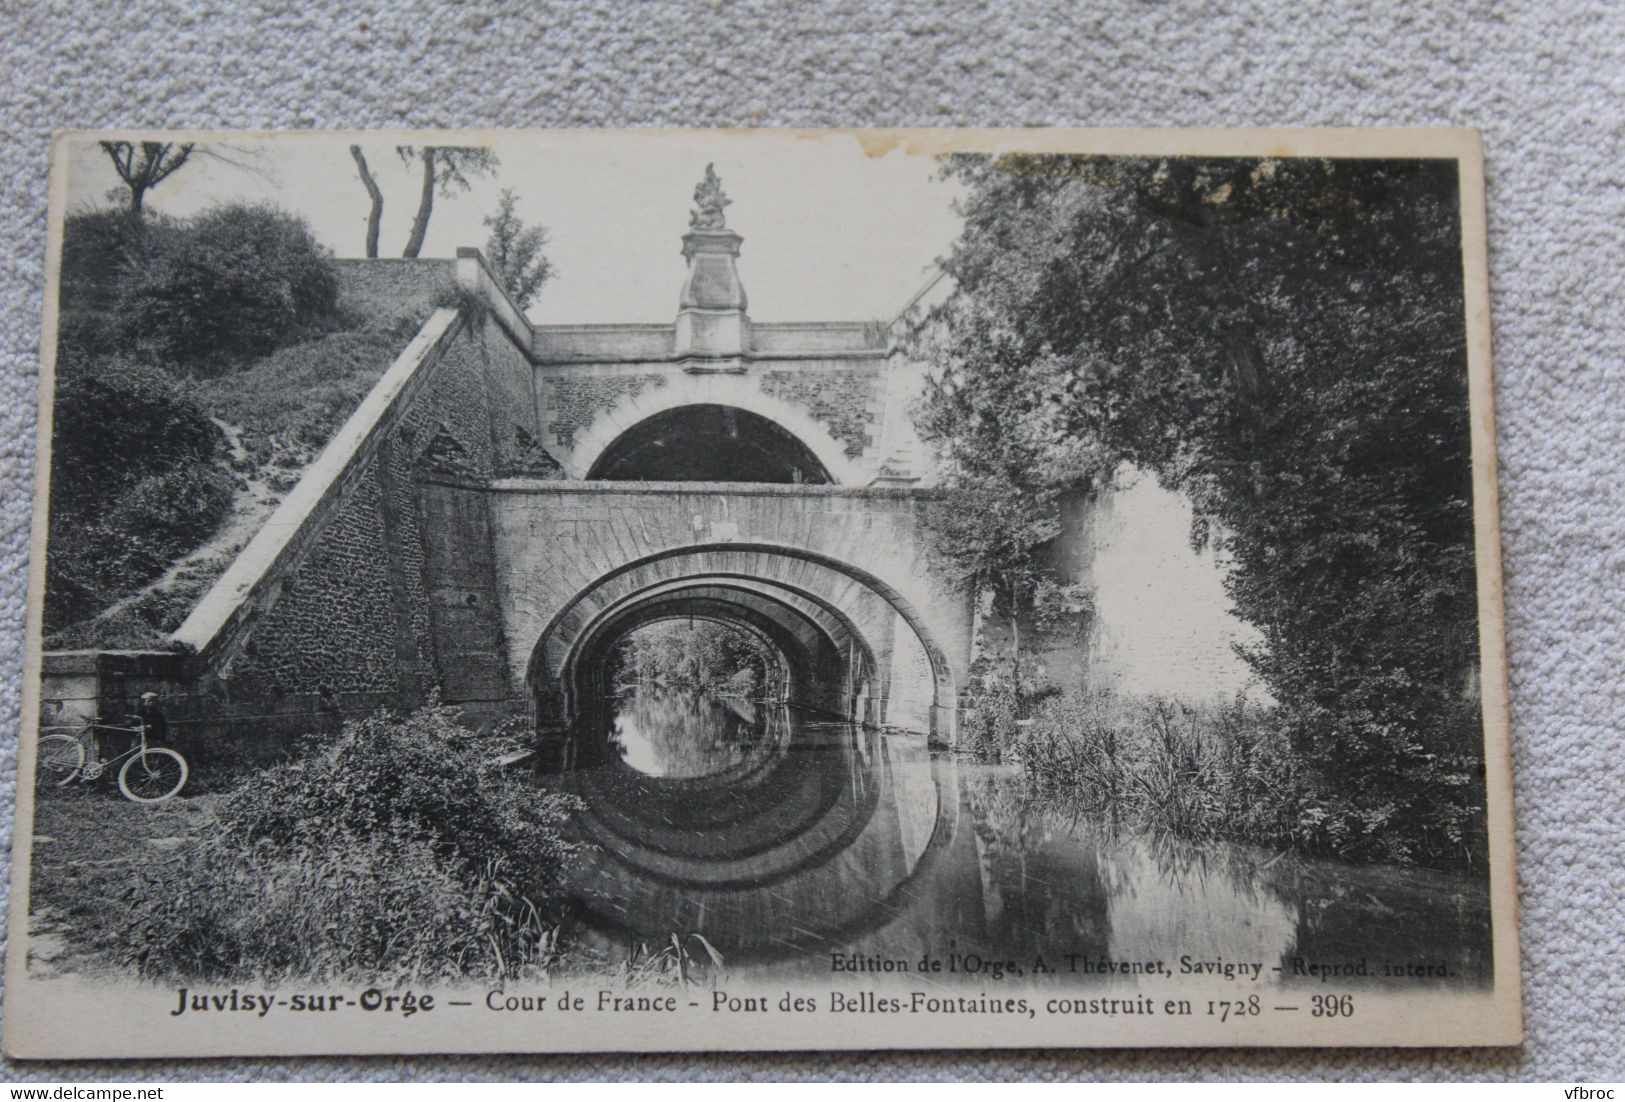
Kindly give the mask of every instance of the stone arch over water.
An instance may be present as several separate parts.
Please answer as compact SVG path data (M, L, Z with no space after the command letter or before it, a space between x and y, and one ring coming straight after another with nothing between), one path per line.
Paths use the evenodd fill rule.
M778 676L768 699L802 704L849 718L868 719L861 707L876 666L871 648L842 620L828 615L810 601L774 587L721 578L700 578L654 587L631 596L605 612L577 638L558 678L570 710L577 710L583 701L604 697L614 690L608 681L618 643L644 628L661 622L704 620L748 632L778 656Z
M707 616L734 619L775 635L798 669L791 686L807 692L805 703L867 722L905 727L931 734L950 734L955 705L956 679L944 649L917 611L897 590L864 569L799 548L743 544L716 544L681 548L648 556L600 576L574 594L542 630L531 652L525 676L540 727L568 725L601 686L596 679L609 648L643 619L687 608L702 608Z

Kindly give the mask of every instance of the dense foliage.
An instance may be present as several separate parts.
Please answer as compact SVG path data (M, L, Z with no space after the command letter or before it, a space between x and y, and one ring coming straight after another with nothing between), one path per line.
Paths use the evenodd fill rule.
M1125 464L1150 472L1195 503L1194 542L1214 541L1229 566L1227 588L1238 614L1258 629L1262 643L1243 654L1279 705L1296 754L1316 773L1328 847L1351 857L1460 861L1481 850L1476 624L1465 335L1454 162L1010 156L954 158L945 171L967 185L964 232L947 263L958 293L941 313L935 382L921 420L954 471L961 530L982 517L1019 537L1019 554L970 548L950 530L941 545L970 568L1025 568L1059 488L1099 484ZM1025 533L1003 518L1012 501L1032 504Z
M47 564L46 631L51 632L105 607L161 573L175 559L209 535L230 508L233 492L230 474L215 462L221 434L204 412L162 370L117 357L90 360L67 349L58 361Z
M64 223L45 622L54 646L152 646L173 629L234 548L223 547L168 569L211 539L255 478L282 493L350 412L417 326L413 320L392 316L349 317L339 308L337 272L303 220L270 207L234 204L214 208L187 220L106 210L72 215ZM222 426L242 426L237 457Z
M753 695L764 687L764 673L777 667L779 659L767 643L743 630L711 620L673 620L653 624L628 634L618 645L612 660L614 667L613 681L620 687L653 685L690 691Z
M64 220L59 276L58 354L88 357L127 354L119 337L120 302L125 284L146 239L149 226L164 223L158 216L136 217L117 209L72 214Z
M206 374L227 371L244 357L261 354L330 319L337 303L338 282L328 256L302 219L269 206L233 204L212 209L184 222L147 220L138 249L127 258L115 311L120 344L155 359Z
M310 978L422 979L520 975L547 966L556 948L556 922L546 921L575 848L561 830L577 804L573 797L544 793L526 775L498 766L493 744L456 724L449 711L433 703L403 718L383 713L345 725L342 734L295 761L258 773L217 801L209 831L174 863L139 867L128 893L128 926L118 931L119 951L145 975L177 979Z
M503 189L497 211L482 221L491 230L485 246L485 255L499 281L520 309L524 310L535 304L543 287L555 273L552 264L543 251L549 240L545 227L528 225L515 213L516 197L512 189Z

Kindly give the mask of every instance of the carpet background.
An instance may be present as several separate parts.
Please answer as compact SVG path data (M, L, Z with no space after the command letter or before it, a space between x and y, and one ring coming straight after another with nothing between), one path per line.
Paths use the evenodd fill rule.
M1625 492L1625 381L1620 332L1625 329L1625 6L1602 2L1157 4L1069 5L885 3L408 4L347 10L315 2L258 5L146 0L42 4L3 0L0 209L0 521L0 851L9 855L29 525L49 132L68 127L260 127L1024 125L1475 125L1485 134L1528 1044L1520 1051L823 1054L716 1057L413 1058L7 1066L0 1077L38 1079L750 1078L978 1080L1000 1078L1532 1078L1581 1081L1625 1078L1625 696Z

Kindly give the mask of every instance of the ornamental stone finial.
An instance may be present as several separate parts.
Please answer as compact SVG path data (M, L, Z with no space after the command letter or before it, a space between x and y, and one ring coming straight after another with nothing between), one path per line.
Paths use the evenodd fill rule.
M696 186L693 197L698 209L691 212L690 228L702 230L716 230L725 228L725 217L724 208L732 202L724 194L713 164L707 164L703 180Z
M694 191L695 208L691 213L689 230L682 237L682 253L690 268L680 296L672 349L678 358L708 361L704 368L684 367L693 371L735 370L738 366L717 367L723 360L736 360L750 350L750 324L747 312L747 298L736 267L742 236L726 227L725 208L730 203L712 164L707 164L703 178Z

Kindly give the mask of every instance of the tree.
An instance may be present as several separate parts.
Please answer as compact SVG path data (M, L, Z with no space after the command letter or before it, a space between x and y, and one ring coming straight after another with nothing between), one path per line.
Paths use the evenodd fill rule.
M376 258L378 254L379 234L384 202L383 194L371 172L360 146L352 144L349 150L358 167L362 182L368 193L370 200L370 207L365 240L365 255L369 258Z
M99 145L108 156L128 195L127 213L138 220L143 213L146 193L189 163L207 158L262 177L270 174L262 153L251 149L218 142L209 144L111 141L100 141ZM109 198L118 198L120 188L109 192Z
M128 211L132 217L139 217L143 212L145 195L148 191L183 167L192 157L195 147L194 143L166 143L147 141L136 143L121 141L100 141L100 146L110 159L117 174L129 192Z
M932 349L938 368L927 380L927 394L915 420L922 437L943 449L948 462L940 496L928 505L925 516L933 553L962 590L991 598L992 610L1010 626L1010 687L1019 710L1027 694L1022 662L1021 620L1030 614L1048 621L1057 608L1078 605L1077 588L1059 582L1046 551L1061 529L1059 510L1064 496L1109 478L1114 461L1093 441L1072 436L1057 422L1058 396L1065 388L1067 364L1054 357L1036 357L989 313L968 299L954 303L953 338L976 352L973 363L956 359L952 349Z
M527 226L515 213L515 195L511 189L503 189L496 213L482 220L492 230L485 245L485 255L492 265L499 280L522 311L535 302L543 286L553 274L553 267L542 251L548 241L548 234L542 226Z
M1081 441L1077 474L1099 478L1121 463L1147 470L1195 504L1194 542L1214 542L1229 565L1226 587L1239 615L1257 627L1264 642L1243 654L1292 720L1299 749L1348 797L1353 830L1375 831L1391 820L1437 848L1460 843L1461 822L1447 823L1481 753L1471 688L1478 658L1464 324L1455 166L1449 162L1019 156L952 158L944 171L967 185L964 231L946 265L959 290L937 316L943 336L931 351L937 380L920 419L962 478L1012 487L1012 507L1044 509L1056 457ZM994 556L1019 568L1021 554Z
M405 166L421 163L421 180L419 204L403 254L407 258L417 258L423 245L437 193L448 196L468 190L472 178L492 175L500 163L496 154L484 147L455 146L397 146L397 152Z
M260 355L329 319L338 301L338 279L327 252L304 219L271 206L235 203L214 207L186 221L154 220L141 234L141 247L128 253L120 272L118 297L111 310L119 346L185 369L213 374L231 368L244 357Z
M618 689L653 685L693 692L734 692L755 693L767 687L768 672L779 664L768 644L741 629L718 621L702 620L656 622L632 632L616 645L614 681Z

